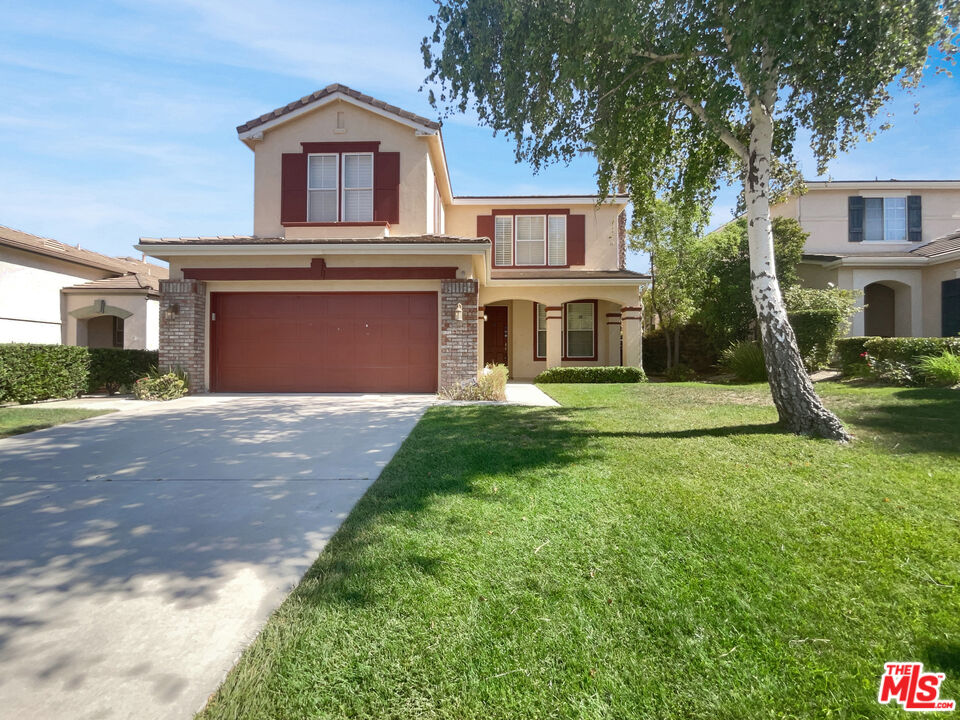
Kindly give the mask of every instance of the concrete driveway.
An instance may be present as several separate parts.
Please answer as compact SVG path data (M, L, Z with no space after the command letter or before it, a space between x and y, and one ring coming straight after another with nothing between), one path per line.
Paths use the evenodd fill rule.
M188 718L204 704L238 656L310 564L434 399L425 395L197 396L0 440L0 718Z

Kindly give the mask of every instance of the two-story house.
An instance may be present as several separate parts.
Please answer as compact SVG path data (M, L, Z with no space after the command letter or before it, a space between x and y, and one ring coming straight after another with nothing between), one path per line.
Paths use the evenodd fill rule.
M929 181L891 180L807 182L808 193L791 197L771 210L774 215L795 218L809 235L799 270L803 283L810 287L837 287L862 291L865 310L853 317L851 336L954 336L960 333L960 181Z
M170 263L170 280L161 284L161 364L189 370L194 391L432 391L474 378L486 362L507 363L514 378L532 378L545 368L561 365L640 365L641 350L640 290L648 278L625 269L625 199L590 196L454 197L439 124L340 85L334 85L238 126L239 139L255 153L254 233L247 237L142 238L138 249Z

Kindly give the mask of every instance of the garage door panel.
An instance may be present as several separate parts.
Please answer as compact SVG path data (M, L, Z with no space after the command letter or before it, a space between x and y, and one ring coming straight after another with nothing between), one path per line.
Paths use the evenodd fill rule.
M287 392L411 391L432 392L436 390L437 362L437 294L429 293L213 293L212 302L217 318L211 329L212 347L212 383L214 391Z

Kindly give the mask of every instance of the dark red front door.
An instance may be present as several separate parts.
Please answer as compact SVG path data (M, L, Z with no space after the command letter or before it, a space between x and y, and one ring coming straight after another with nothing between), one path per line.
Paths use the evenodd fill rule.
M436 293L212 293L211 306L211 390L222 392L435 392L437 383L438 325Z
M507 365L508 361L507 339L508 335L507 306L489 306L484 309L487 317L484 326L484 365L493 363Z

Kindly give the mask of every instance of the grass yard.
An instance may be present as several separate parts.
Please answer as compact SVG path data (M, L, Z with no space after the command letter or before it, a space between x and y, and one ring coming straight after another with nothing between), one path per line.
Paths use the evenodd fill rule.
M940 697L960 700L960 393L948 390L819 386L829 406L840 414L859 438L849 447L779 434L764 386L658 385L545 385L564 408L438 407L430 410L300 584L240 660L201 717L213 718L837 718L907 716L875 702L884 661L917 660L948 675Z
M109 413L114 410L93 410L74 408L50 408L30 406L26 407L14 407L0 408L0 438L12 436Z

